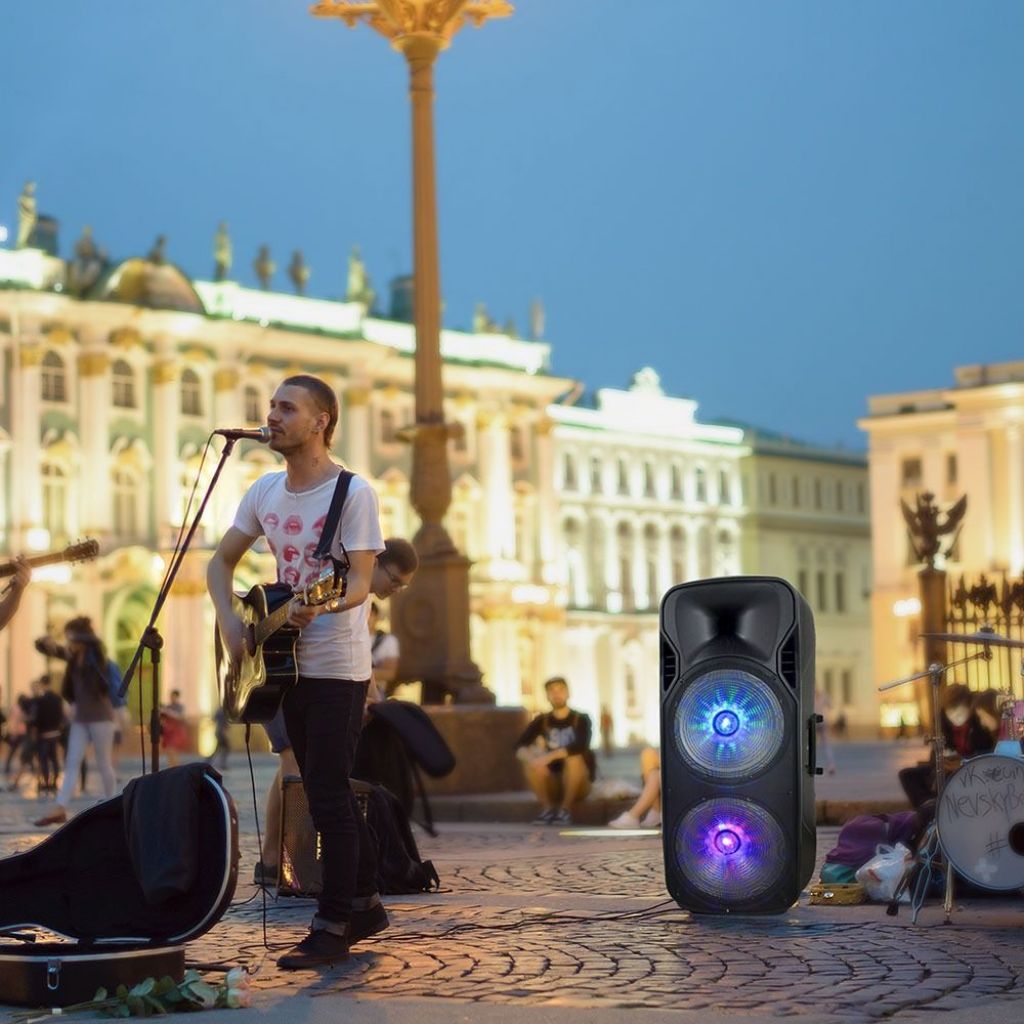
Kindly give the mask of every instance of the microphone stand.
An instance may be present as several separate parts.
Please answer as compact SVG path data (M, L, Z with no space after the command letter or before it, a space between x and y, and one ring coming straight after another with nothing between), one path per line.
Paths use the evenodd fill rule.
M164 641L155 624L167 598L223 468L238 438L226 437L219 461L201 502L183 542L175 554L153 606L150 618L123 679L119 695L123 699L128 689L145 650L149 650L152 667L152 704L149 727L151 748L151 770L156 773L159 769L159 753L161 730L159 712L159 681L161 654ZM145 760L143 756L143 775L146 771Z

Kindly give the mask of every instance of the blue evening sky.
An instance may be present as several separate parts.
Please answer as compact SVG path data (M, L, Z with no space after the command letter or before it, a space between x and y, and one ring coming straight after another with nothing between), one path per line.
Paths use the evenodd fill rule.
M501 324L512 315L522 331L532 299L544 299L555 373L583 379L588 387L624 386L639 365L654 365L669 392L697 398L702 418L733 417L812 441L864 446L856 424L870 394L947 385L955 365L1024 358L1024 7L1018 0L518 0L514 17L461 33L439 63L437 115L443 292L449 326L468 326L478 299ZM259 244L270 244L283 290L292 249L302 248L312 271L311 295L342 294L348 250L358 241L378 292L411 265L409 131L404 61L370 30L312 18L303 0L181 0L160 4L115 0L61 4L2 0L0 219L13 228L17 195L25 178L37 180L40 210L59 217L65 254L86 222L113 258L145 253L158 233L167 233L169 258L194 276L210 276L210 243L219 218L231 223L237 280L255 284L252 262Z

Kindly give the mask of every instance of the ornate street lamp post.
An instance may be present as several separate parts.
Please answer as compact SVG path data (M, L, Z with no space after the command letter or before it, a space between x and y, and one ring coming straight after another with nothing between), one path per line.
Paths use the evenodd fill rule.
M451 501L451 480L446 447L451 428L444 421L440 327L440 292L433 120L433 66L438 55L467 22L479 27L489 18L509 16L514 8L507 0L321 0L309 9L314 16L340 18L351 28L363 22L387 38L405 57L409 67L412 111L413 165L415 376L415 425L406 433L413 446L411 501L422 522L414 540L422 566L409 593L393 599L394 626L402 641L401 678L423 680L424 702L439 702L447 692L460 702L493 702L493 696L482 686L480 673L469 655L469 560L458 553L442 522Z

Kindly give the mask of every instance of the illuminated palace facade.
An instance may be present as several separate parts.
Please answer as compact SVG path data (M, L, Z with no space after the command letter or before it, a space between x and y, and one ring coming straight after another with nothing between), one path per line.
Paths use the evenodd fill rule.
M215 466L219 440L199 471L207 438L214 427L260 425L274 387L287 374L310 371L331 382L342 408L334 454L378 489L385 535L413 536L419 524L407 501L412 456L399 432L413 421L414 328L405 320L372 315L363 300L333 301L248 288L231 281L194 281L163 260L133 259L107 269L84 295L69 295L66 264L38 249L0 250L0 552L55 550L85 535L100 541L101 555L91 562L38 569L14 624L0 636L3 707L45 668L31 641L75 614L89 614L114 657L127 663L146 624L198 475L200 496ZM761 490L750 481L760 455L743 428L697 422L695 402L665 395L653 370L641 370L627 390L601 390L590 401L575 383L549 372L550 345L503 334L489 322L442 333L447 415L463 428L449 445L454 497L446 523L457 545L471 557L471 634L473 655L500 704L544 705L543 680L554 673L569 677L575 705L597 717L604 706L612 714L617 742L658 739L658 605L665 588L688 579L741 572L795 575L749 538L759 521ZM165 642L160 689L179 688L192 719L205 721L216 707L212 607L205 593L205 563L249 483L280 463L265 446L243 440L229 460L159 623ZM239 566L239 588L273 577L272 558L259 543ZM855 718L870 721L875 706L862 704L866 680L856 679L845 694ZM777 525L795 544L808 525L805 516ZM847 538L853 522L817 522L817 537L834 527ZM847 628L846 621L819 624L819 650L825 637ZM868 544L866 514L853 529Z
M1001 586L1004 576L1015 582L1024 574L1024 362L957 367L949 387L871 397L868 416L859 423L869 436L875 588L872 606L875 674L881 681L897 679L923 668L918 573L920 566L912 549L899 503L902 498L912 509L918 493L929 491L940 510L948 510L963 494L969 499L961 530L948 558L939 555L937 567L945 569L952 581L977 582L982 575ZM886 693L882 710L884 724L917 723L918 710L908 686ZM1000 651L1000 658L1008 654L1014 663L1004 679L1019 694L1018 651ZM977 652L957 647L949 657ZM1014 607L1015 629L1020 629L1020 608ZM970 681L974 674L963 669L957 678ZM979 623L953 631L970 633ZM945 548L952 538L943 537Z

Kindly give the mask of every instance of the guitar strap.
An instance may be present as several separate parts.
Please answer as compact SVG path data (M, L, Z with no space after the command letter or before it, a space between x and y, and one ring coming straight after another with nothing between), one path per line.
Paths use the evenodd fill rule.
M334 580L336 586L339 576L346 575L350 564L346 549L339 539L344 557L343 561L334 558L331 552L333 538L337 532L341 519L343 507L354 474L350 471L342 469L338 476L328 513L313 557L322 560L330 558L334 565Z

